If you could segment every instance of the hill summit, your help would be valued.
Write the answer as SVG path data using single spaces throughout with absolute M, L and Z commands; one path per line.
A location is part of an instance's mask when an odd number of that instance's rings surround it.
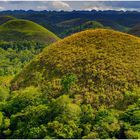
M 86 98 L 87 95 L 91 99 L 86 102 L 93 104 L 95 103 L 111 105 L 115 104 L 115 101 L 118 101 L 123 96 L 121 96 L 125 91 L 130 90 L 140 85 L 140 39 L 136 37 L 123 33 L 111 30 L 105 29 L 98 29 L 96 30 L 89 30 L 78 33 L 57 42 L 53 44 L 48 47 L 40 54 L 27 66 L 24 69 L 12 82 L 12 89 L 15 90 L 29 86 L 33 85 L 35 86 L 39 86 L 42 88 L 51 85 L 53 96 L 57 96 L 63 93 L 62 90 L 63 82 L 65 83 L 64 86 L 68 86 L 69 82 L 73 79 L 77 79 L 75 82 L 76 85 L 73 88 L 71 87 L 69 92 L 74 96 L 80 98 L 78 99 Z
M 16 19 L 16 18 L 12 16 L 4 15 L 5 16 L 0 16 L 0 25 L 7 22 L 8 21 Z
M 45 28 L 31 21 L 18 19 L 14 19 L 16 20 L 11 20 L 5 23 L 0 26 L 0 40 L 5 41 L 24 41 L 22 40 L 32 41 L 30 40 L 41 42 L 48 44 L 49 44 L 59 39 L 57 36 Z

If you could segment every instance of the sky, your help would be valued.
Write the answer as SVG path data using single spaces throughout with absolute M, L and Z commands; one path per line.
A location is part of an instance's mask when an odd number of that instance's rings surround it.
M 94 10 L 92 9 L 99 10 L 120 10 L 127 11 L 125 10 L 134 11 L 140 11 L 140 1 L 85 1 L 58 1 L 60 0 L 54 1 L 12 1 L 2 0 L 4 1 L 0 1 L 0 11 L 9 10 L 34 10 L 38 11 L 47 10 L 53 10 L 58 11 L 62 10 L 66 11 L 79 10 Z

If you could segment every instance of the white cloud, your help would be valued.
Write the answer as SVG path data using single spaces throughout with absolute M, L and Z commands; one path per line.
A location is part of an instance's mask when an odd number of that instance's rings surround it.
M 123 8 L 119 7 L 121 8 L 117 7 L 105 6 L 101 7 L 103 6 L 90 6 L 92 7 L 87 7 L 83 10 L 90 10 L 88 11 L 94 10 L 98 10 L 96 11 L 101 10 L 101 11 L 106 10 L 110 10 L 123 11 L 128 11 L 126 10 L 133 11 L 140 11 L 140 10 L 139 10 L 135 8 L 125 8 L 121 7 Z
M 5 8 L 0 6 L 0 11 L 3 10 L 5 10 Z
M 95 2 L 94 5 L 87 5 L 82 9 L 86 10 L 90 10 L 88 11 L 94 10 L 98 10 L 96 11 L 101 10 L 111 10 L 122 11 L 120 10 L 124 11 L 128 11 L 127 10 L 131 11 L 135 11 L 135 10 L 139 11 L 139 9 L 138 8 L 124 7 L 123 8 L 123 4 L 121 8 L 121 6 L 116 6 L 110 5 L 104 2 Z
M 113 8 L 109 6 L 90 6 L 88 7 L 87 7 L 83 10 L 98 10 L 96 11 L 101 10 L 113 10 Z
M 37 6 L 37 10 L 48 10 L 48 7 L 44 5 L 45 6 Z
M 53 7 L 58 10 L 71 10 L 71 8 L 69 4 L 61 1 L 53 1 L 52 4 Z

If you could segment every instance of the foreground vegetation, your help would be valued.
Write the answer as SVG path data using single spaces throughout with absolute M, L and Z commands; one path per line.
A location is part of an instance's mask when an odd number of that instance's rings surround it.
M 56 98 L 49 99 L 48 94 L 49 90 L 47 89 L 42 92 L 37 88 L 33 87 L 29 87 L 21 90 L 12 92 L 13 93 L 8 94 L 8 90 L 3 87 L 1 87 L 0 91 L 1 95 L 0 110 L 1 108 L 0 117 L 0 131 L 1 129 L 0 137 L 3 138 L 87 138 L 85 139 L 94 138 L 136 138 L 134 139 L 140 138 L 140 132 L 139 128 L 140 120 L 140 103 L 139 99 L 140 89 L 133 91 L 128 91 L 124 93 L 124 101 L 120 103 L 120 102 L 116 103 L 119 105 L 121 104 L 122 107 L 125 107 L 125 109 L 118 110 L 115 108 L 108 108 L 102 104 L 98 109 L 94 107 L 89 103 L 87 103 L 87 99 L 90 100 L 90 97 L 86 97 L 85 103 L 81 103 L 75 100 L 70 94 L 70 92 L 67 92 L 67 95 L 61 95 Z

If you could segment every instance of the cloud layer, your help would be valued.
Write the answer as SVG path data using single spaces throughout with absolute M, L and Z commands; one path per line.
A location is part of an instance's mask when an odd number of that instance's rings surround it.
M 0 11 L 5 10 L 39 10 L 37 11 L 44 10 L 54 10 L 58 11 L 63 10 L 67 11 L 76 10 L 94 10 L 92 9 L 99 10 L 133 10 L 140 11 L 140 1 L 58 1 L 60 0 L 54 1 L 25 1 L 27 2 L 19 1 L 8 1 L 4 0 L 6 1 L 0 1 Z

